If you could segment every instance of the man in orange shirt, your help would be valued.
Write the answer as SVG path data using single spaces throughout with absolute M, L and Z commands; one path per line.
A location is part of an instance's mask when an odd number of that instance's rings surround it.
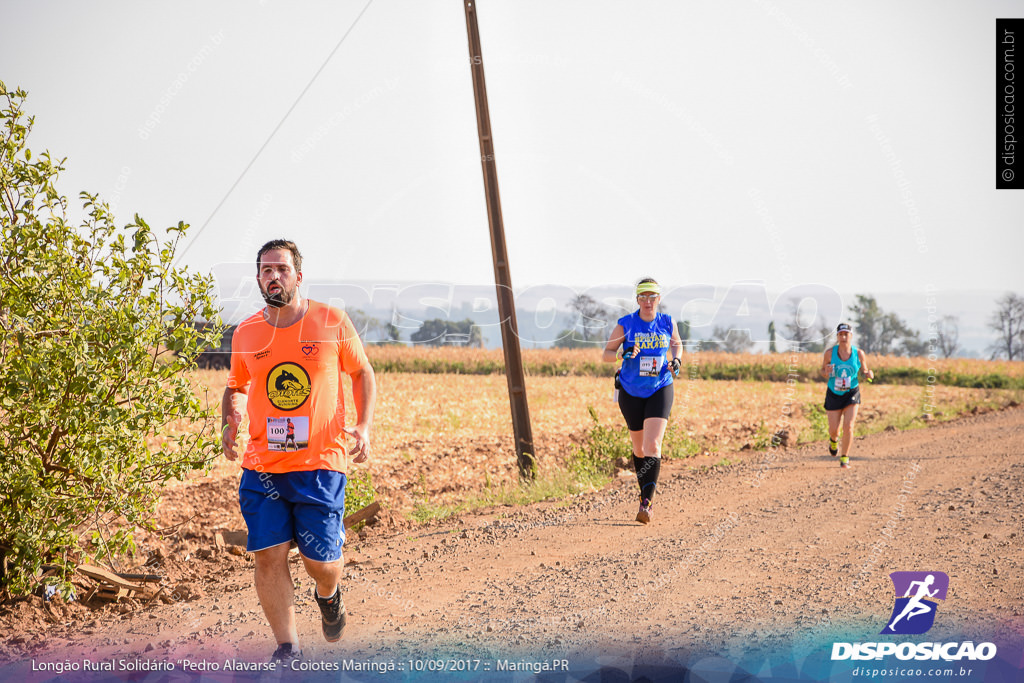
M 248 412 L 250 440 L 243 456 L 239 500 L 249 530 L 247 548 L 255 557 L 255 588 L 278 645 L 273 657 L 281 662 L 301 656 L 294 612 L 294 591 L 287 561 L 291 543 L 297 544 L 306 571 L 316 584 L 314 594 L 322 615 L 322 631 L 327 642 L 340 640 L 347 618 L 339 588 L 343 572 L 344 498 L 349 454 L 355 463 L 365 462 L 370 452 L 370 432 L 376 389 L 374 374 L 353 325 L 345 312 L 300 296 L 302 256 L 293 242 L 275 239 L 261 247 L 257 257 L 258 284 L 267 306 L 240 324 L 233 335 L 230 373 L 222 402 L 222 447 L 228 460 L 238 458 L 237 432 L 244 411 Z M 356 406 L 356 423 L 346 428 L 342 372 L 351 378 Z M 345 434 L 355 438 L 354 447 L 346 453 Z

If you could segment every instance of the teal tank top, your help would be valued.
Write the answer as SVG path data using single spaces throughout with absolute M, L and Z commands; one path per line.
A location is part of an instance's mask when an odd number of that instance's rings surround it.
M 844 361 L 839 358 L 838 345 L 833 346 L 831 359 L 832 371 L 828 380 L 828 389 L 838 395 L 842 395 L 858 387 L 858 377 L 860 369 L 860 362 L 857 347 L 851 347 L 851 354 L 849 359 Z

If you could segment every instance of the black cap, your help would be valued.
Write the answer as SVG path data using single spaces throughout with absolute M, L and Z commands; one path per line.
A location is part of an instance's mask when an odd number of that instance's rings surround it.
M 837 333 L 842 332 L 852 332 L 850 325 L 846 323 L 840 323 L 837 327 Z

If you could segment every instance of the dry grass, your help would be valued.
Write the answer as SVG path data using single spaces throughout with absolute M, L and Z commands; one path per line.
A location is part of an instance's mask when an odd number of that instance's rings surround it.
M 373 438 L 373 456 L 366 465 L 380 494 L 393 507 L 405 510 L 426 499 L 435 504 L 459 501 L 469 491 L 479 491 L 489 482 L 492 486 L 515 483 L 517 474 L 506 383 L 504 375 L 448 375 L 377 372 L 378 392 Z M 763 446 L 774 431 L 785 426 L 797 440 L 820 439 L 820 418 L 811 407 L 823 401 L 823 383 L 735 382 L 682 378 L 677 381 L 671 426 L 698 443 L 705 453 Z M 617 406 L 611 401 L 611 379 L 600 377 L 572 376 L 566 377 L 532 376 L 526 380 L 534 440 L 541 470 L 559 468 L 592 423 L 586 407 L 594 406 L 602 424 L 618 428 L 623 424 Z M 932 399 L 918 386 L 864 385 L 860 431 L 875 431 L 893 423 L 901 427 L 920 423 L 924 405 L 930 401 L 940 419 L 976 405 L 1006 405 L 1021 392 L 936 386 Z M 219 396 L 226 382 L 226 372 L 197 371 L 197 384 L 209 387 L 211 396 Z M 213 476 L 236 476 L 237 464 L 220 461 Z M 346 404 L 352 412 L 352 393 L 346 381 Z
M 501 373 L 505 370 L 501 349 L 471 349 L 451 347 L 438 348 L 421 346 L 368 345 L 368 354 L 375 367 L 388 372 L 399 371 L 450 374 L 478 374 Z M 823 360 L 820 353 L 738 354 L 713 351 L 699 351 L 687 355 L 686 362 L 698 364 L 701 377 L 785 380 L 788 373 L 793 372 L 806 378 L 815 378 Z M 946 375 L 946 379 L 1000 375 L 1017 380 L 1024 380 L 1024 363 L 955 358 L 930 360 L 926 357 L 868 356 L 869 367 L 880 372 L 882 382 L 911 383 L 929 374 Z M 523 349 L 522 354 L 526 374 L 541 376 L 611 376 L 616 366 L 600 362 L 600 346 L 593 349 Z

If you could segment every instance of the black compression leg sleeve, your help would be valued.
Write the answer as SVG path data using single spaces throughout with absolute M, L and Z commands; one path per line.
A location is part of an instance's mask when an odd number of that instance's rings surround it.
M 638 458 L 634 455 L 633 460 L 634 468 L 637 474 L 639 487 L 641 492 L 641 498 L 645 498 L 649 500 L 653 500 L 656 487 L 660 472 L 661 458 L 652 457 Z

